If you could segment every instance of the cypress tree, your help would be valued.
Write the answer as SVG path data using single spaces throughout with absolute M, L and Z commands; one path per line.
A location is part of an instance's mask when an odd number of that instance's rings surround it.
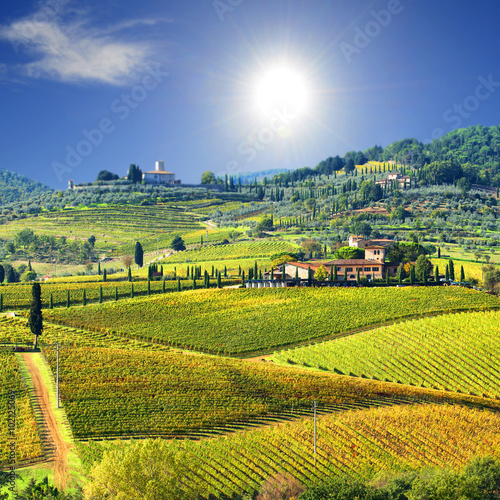
M 107 280 L 107 273 L 106 269 L 104 269 L 103 274 L 103 282 L 106 282 Z
M 30 312 L 28 320 L 28 324 L 32 333 L 35 334 L 34 349 L 37 349 L 38 337 L 42 334 L 43 328 L 42 302 L 41 295 L 41 288 L 40 283 L 34 282 L 32 286 L 32 299 L 30 308 Z
M 447 283 L 450 279 L 449 269 L 448 265 L 446 265 L 445 276 L 445 280 Z
M 53 309 L 53 295 L 51 292 L 49 300 L 49 308 L 52 309 Z
M 434 278 L 436 283 L 439 282 L 439 269 L 437 265 L 436 265 L 434 270 L 435 274 Z
M 131 282 L 132 280 L 131 266 L 130 268 L 129 266 L 128 271 L 128 281 Z
M 359 285 L 360 281 L 360 269 L 358 266 L 357 271 L 356 281 Z
M 100 286 L 99 293 L 99 303 L 102 303 L 103 301 L 103 293 L 102 286 Z
M 227 268 L 228 267 L 224 266 L 224 277 L 227 278 Z M 261 278 L 262 280 L 262 277 L 260 273 Z
M 0 312 L 3 312 L 3 294 L 0 294 Z
M 86 293 L 85 289 L 83 289 L 82 304 L 84 306 L 86 306 Z
M 100 261 L 98 261 L 98 267 L 97 269 L 98 275 L 101 275 L 101 272 Z
M 135 263 L 140 267 L 144 266 L 143 265 L 143 249 L 140 243 L 136 241 L 134 256 Z
M 338 270 L 336 265 L 334 265 L 333 268 L 334 268 L 333 273 L 334 271 L 333 277 L 333 281 L 337 281 L 338 277 Z
M 347 281 L 347 267 L 344 267 L 344 278 L 343 276 L 344 281 Z
M 242 271 L 241 269 L 241 265 L 239 265 L 238 270 L 238 276 L 241 276 Z
M 242 269 L 241 277 L 242 275 L 242 286 L 246 285 L 245 284 L 245 273 Z
M 411 285 L 414 285 L 415 281 L 415 266 L 412 266 L 410 270 L 410 281 Z
M 460 281 L 463 282 L 465 281 L 465 275 L 463 265 L 461 265 L 460 272 Z
M 453 282 L 455 280 L 454 265 L 453 261 L 450 258 L 449 261 L 449 265 L 448 263 L 449 268 L 449 272 L 450 278 Z
M 115 301 L 118 301 L 118 287 L 115 287 Z
M 67 290 L 67 294 L 66 307 L 69 308 L 70 306 L 70 294 L 69 290 Z
M 31 271 L 32 271 L 32 268 L 31 261 L 29 258 L 28 265 L 28 270 Z
M 132 282 L 131 287 L 131 298 L 134 298 L 134 286 Z
M 390 283 L 390 279 L 389 270 L 387 270 L 386 273 L 386 284 L 389 285 Z
M 438 249 L 438 258 L 441 258 L 441 250 L 439 246 Z
M 0 283 L 2 283 L 4 281 L 5 277 L 5 270 L 3 266 L 1 264 L 0 266 Z
M 255 279 L 258 275 L 258 272 L 257 261 L 255 261 L 254 266 L 254 273 Z
M 299 280 L 298 269 L 298 267 L 296 267 L 295 272 L 295 279 L 298 280 Z
M 221 278 L 221 274 L 219 273 L 217 277 L 217 286 L 219 289 L 222 288 Z
M 197 279 L 193 278 L 193 283 L 192 287 L 194 291 L 196 288 L 196 280 Z

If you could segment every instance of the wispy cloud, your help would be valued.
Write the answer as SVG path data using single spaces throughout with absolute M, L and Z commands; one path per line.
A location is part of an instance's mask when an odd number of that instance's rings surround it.
M 84 17 L 66 23 L 59 17 L 35 23 L 33 21 L 34 15 L 0 27 L 0 38 L 10 42 L 17 50 L 27 54 L 33 60 L 29 62 L 9 67 L 9 71 L 15 71 L 31 78 L 42 78 L 71 83 L 97 82 L 113 85 L 124 85 L 131 81 L 153 55 L 153 45 L 146 42 L 138 42 L 125 35 L 124 31 L 141 26 L 150 26 L 162 21 L 147 19 L 122 22 L 107 28 L 92 28 Z

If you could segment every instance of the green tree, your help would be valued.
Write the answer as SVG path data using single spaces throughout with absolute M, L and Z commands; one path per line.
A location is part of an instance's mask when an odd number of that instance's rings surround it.
M 144 254 L 142 246 L 140 242 L 136 242 L 135 247 L 134 257 L 135 263 L 140 267 L 144 266 L 143 265 L 143 256 Z
M 107 271 L 105 268 L 103 271 L 103 282 L 106 282 L 107 280 Z
M 204 184 L 216 184 L 216 178 L 213 172 L 209 171 L 204 171 L 201 178 L 201 183 Z
M 308 239 L 304 241 L 303 241 L 301 245 L 303 252 L 309 254 L 310 257 L 312 257 L 314 253 L 318 253 L 322 251 L 322 247 L 321 243 L 313 239 Z
M 464 269 L 462 264 L 460 267 L 460 280 L 461 282 L 465 282 L 465 274 Z
M 493 265 L 483 266 L 483 283 L 485 287 L 488 291 L 493 293 L 497 293 L 500 285 L 500 270 Z
M 162 440 L 144 440 L 125 447 L 114 449 L 106 453 L 100 463 L 92 468 L 89 481 L 84 490 L 86 498 L 141 500 L 166 499 L 171 500 L 196 500 L 201 493 L 192 483 L 188 489 L 182 486 L 189 470 L 189 459 L 181 453 L 170 450 L 169 443 Z
M 321 265 L 315 272 L 314 276 L 315 280 L 322 282 L 325 281 L 328 276 L 328 272 L 325 266 L 323 265 Z
M 1 264 L 0 266 L 0 283 L 4 283 L 3 282 L 5 278 L 5 270 L 3 266 Z
M 175 251 L 184 251 L 186 248 L 184 241 L 181 236 L 176 236 L 172 241 L 170 247 Z
M 428 276 L 432 275 L 432 267 L 433 267 L 431 263 L 424 255 L 420 255 L 417 260 L 415 264 L 415 272 L 416 276 L 419 281 L 425 282 Z
M 118 180 L 119 176 L 116 174 L 112 173 L 107 170 L 102 170 L 98 173 L 97 180 L 98 181 L 111 181 Z
M 359 259 L 363 259 L 365 255 L 365 251 L 363 249 L 347 246 L 345 246 L 335 250 L 334 259 L 342 260 Z
M 455 280 L 454 264 L 452 260 L 450 259 L 449 258 L 448 266 L 450 279 L 453 281 Z
M 133 183 L 140 183 L 142 180 L 142 171 L 139 167 L 138 165 L 132 164 L 131 164 L 129 168 L 127 176 L 127 180 Z
M 40 283 L 34 282 L 32 286 L 32 298 L 29 315 L 28 322 L 31 332 L 35 335 L 34 348 L 37 349 L 38 337 L 42 334 L 43 328 L 42 301 L 41 296 L 41 288 Z
M 436 265 L 434 268 L 434 278 L 435 282 L 439 282 L 439 267 Z
M 32 229 L 26 228 L 15 235 L 14 241 L 16 246 L 21 246 L 26 251 L 29 246 L 33 243 L 36 244 L 37 240 L 37 237 Z

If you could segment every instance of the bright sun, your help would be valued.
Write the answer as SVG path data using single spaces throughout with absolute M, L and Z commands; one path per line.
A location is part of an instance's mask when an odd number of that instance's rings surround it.
M 303 112 L 306 106 L 307 96 L 306 88 L 303 81 L 299 75 L 287 69 L 276 69 L 266 75 L 259 83 L 257 89 L 257 103 L 259 108 L 267 114 L 272 114 L 277 111 L 282 112 L 298 113 Z

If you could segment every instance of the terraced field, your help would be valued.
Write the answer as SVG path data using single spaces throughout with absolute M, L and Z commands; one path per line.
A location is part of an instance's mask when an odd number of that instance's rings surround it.
M 238 355 L 274 350 L 279 347 L 301 343 L 308 343 L 320 338 L 340 336 L 347 331 L 408 316 L 467 310 L 483 310 L 499 308 L 498 298 L 471 290 L 451 287 L 409 287 L 401 288 L 304 289 L 300 288 L 276 289 L 202 290 L 105 304 L 99 307 L 89 306 L 85 308 L 61 309 L 45 312 L 46 318 L 61 324 L 85 329 L 105 331 L 127 337 L 205 352 Z
M 481 395 L 498 398 L 500 394 L 500 311 L 454 314 L 406 322 L 360 333 L 353 336 L 312 346 L 274 354 L 275 361 L 314 367 L 355 376 L 397 382 L 419 386 Z
M 228 498 L 257 491 L 268 477 L 275 477 L 280 474 L 294 477 L 306 486 L 320 483 L 327 477 L 343 475 L 369 480 L 374 472 L 384 471 L 395 473 L 426 467 L 460 468 L 473 457 L 491 454 L 498 457 L 500 448 L 500 418 L 498 414 L 455 406 L 440 406 L 433 404 L 359 410 L 321 416 L 317 424 L 317 453 L 314 457 L 314 432 L 312 418 L 213 440 L 200 442 L 159 440 L 152 443 L 144 442 L 122 447 L 96 443 L 79 447 L 88 464 L 101 458 L 104 450 L 109 450 L 102 466 L 115 471 L 118 479 L 122 473 L 121 458 L 127 451 L 135 450 L 139 461 L 141 447 L 148 450 L 156 456 L 174 457 L 179 463 L 186 464 L 177 480 L 185 489 L 186 498 L 194 498 L 199 491 L 203 497 Z M 94 480 L 91 491 L 95 494 L 106 490 L 98 466 L 91 473 Z M 136 468 L 144 471 L 143 463 L 136 463 Z

